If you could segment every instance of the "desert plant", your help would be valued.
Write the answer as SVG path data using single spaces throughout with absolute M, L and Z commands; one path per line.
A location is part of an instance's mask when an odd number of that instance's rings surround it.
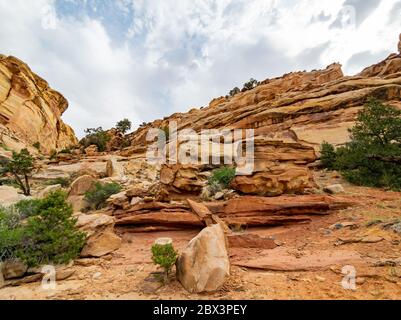
M 12 207 L 4 208 L 0 207 L 0 262 L 10 259 L 16 258 L 16 253 L 22 242 L 23 229 L 20 224 L 20 218 L 16 210 Z
M 18 153 L 14 151 L 11 160 L 5 160 L 1 163 L 1 167 L 0 172 L 2 175 L 11 174 L 15 180 L 17 184 L 21 189 L 26 196 L 30 196 L 30 190 L 29 175 L 33 172 L 34 168 L 34 160 L 27 149 L 23 149 Z
M 213 171 L 208 181 L 209 186 L 212 186 L 216 184 L 220 184 L 223 188 L 228 188 L 233 179 L 234 179 L 236 170 L 232 167 L 223 167 L 213 170 Z
M 72 215 L 73 211 L 72 206 L 66 202 L 66 194 L 61 191 L 55 191 L 34 205 L 34 211 L 32 216 L 28 218 L 26 223 L 23 228 L 23 233 L 21 242 L 22 246 L 17 252 L 18 257 L 30 266 L 37 266 L 41 264 L 53 263 L 58 264 L 67 263 L 79 255 L 85 242 L 85 234 L 75 228 L 76 220 Z
M 60 185 L 64 188 L 66 188 L 70 186 L 71 182 L 72 182 L 70 178 L 59 177 L 57 178 L 48 180 L 44 183 L 47 185 Z
M 172 268 L 174 265 L 177 259 L 177 253 L 171 243 L 167 243 L 169 244 L 154 244 L 151 249 L 152 255 L 152 261 L 156 264 L 163 268 L 164 274 L 164 283 L 168 282 L 168 278 Z
M 39 151 L 41 147 L 40 142 L 35 142 L 32 146 L 38 150 Z
M 250 80 L 243 85 L 243 90 L 250 90 L 256 87 L 257 85 L 258 87 L 259 82 L 256 80 L 252 78 Z
M 72 152 L 71 148 L 69 147 L 63 149 L 58 153 L 63 154 L 71 154 Z
M 85 200 L 90 204 L 92 208 L 96 209 L 100 209 L 101 208 L 105 205 L 106 201 L 111 195 L 119 193 L 121 190 L 121 186 L 117 183 L 107 183 L 103 184 L 98 182 L 94 186 L 94 187 L 85 194 Z
M 72 217 L 73 211 L 71 205 L 66 203 L 66 194 L 61 191 L 56 191 L 43 199 L 18 202 L 14 207 L 0 208 L 0 259 L 4 260 L 12 258 L 18 258 L 24 262 L 29 266 L 36 266 L 47 263 L 66 263 L 78 256 L 84 244 L 85 238 L 85 234 L 75 228 L 76 219 Z
M 375 99 L 369 99 L 363 109 L 359 112 L 355 126 L 350 130 L 351 136 L 351 140 L 343 146 L 338 148 L 335 152 L 335 161 L 332 167 L 340 171 L 345 178 L 350 182 L 355 184 L 376 187 L 383 187 L 397 190 L 401 190 L 401 129 L 401 110 L 383 103 Z M 326 146 L 330 160 L 333 156 L 331 148 Z
M 14 206 L 18 211 L 21 219 L 23 219 L 37 215 L 38 215 L 40 206 L 41 204 L 41 200 L 37 199 L 31 199 L 27 200 L 22 200 L 20 201 L 16 204 Z
M 336 152 L 334 146 L 324 141 L 321 145 L 321 155 L 320 159 L 322 166 L 328 169 L 334 169 L 335 164 L 336 160 Z
M 233 88 L 231 91 L 230 89 L 229 96 L 230 96 L 232 97 L 241 92 L 241 90 L 237 87 Z
M 107 133 L 107 132 L 102 129 L 102 127 L 97 127 L 99 128 L 89 128 L 85 130 L 86 135 L 82 140 L 81 138 L 80 144 L 84 146 L 85 148 L 90 146 L 91 145 L 96 145 L 99 151 L 101 152 L 106 150 L 107 143 L 110 139 L 110 137 Z
M 124 119 L 116 123 L 116 125 L 115 128 L 123 134 L 124 134 L 131 129 L 132 125 L 131 121 L 127 119 Z

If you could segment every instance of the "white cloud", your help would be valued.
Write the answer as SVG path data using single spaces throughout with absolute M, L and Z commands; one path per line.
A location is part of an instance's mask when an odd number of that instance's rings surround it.
M 85 6 L 92 5 L 97 15 L 89 14 L 83 11 L 79 14 L 57 12 L 55 29 L 43 28 L 44 8 L 49 5 L 54 15 L 54 0 L 0 0 L 0 53 L 14 55 L 25 61 L 38 73 L 50 82 L 51 86 L 63 93 L 70 102 L 70 107 L 63 118 L 81 135 L 84 128 L 97 126 L 110 127 L 123 117 L 129 117 L 136 125 L 143 121 L 149 121 L 172 113 L 207 104 L 213 97 L 226 94 L 231 87 L 239 86 L 251 77 L 262 79 L 298 69 L 309 69 L 323 67 L 335 61 L 343 62 L 346 73 L 355 73 L 364 67 L 365 60 L 395 51 L 397 39 L 401 24 L 400 20 L 389 19 L 395 1 L 382 0 L 378 6 L 369 0 L 370 9 L 364 1 L 363 19 L 359 19 L 357 25 L 333 27 L 342 17 L 345 0 L 323 2 L 319 0 L 298 1 L 286 0 L 216 0 L 178 1 L 174 0 L 120 0 L 114 4 L 126 15 L 133 11 L 132 25 L 120 31 L 123 41 L 114 39 L 116 30 L 109 32 L 108 28 L 113 22 L 110 11 L 102 12 L 100 4 L 107 5 L 107 0 L 101 3 L 90 0 L 84 2 Z M 356 14 L 363 10 L 356 5 Z

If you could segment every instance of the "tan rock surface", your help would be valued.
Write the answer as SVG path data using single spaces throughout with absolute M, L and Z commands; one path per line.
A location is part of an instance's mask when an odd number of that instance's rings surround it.
M 190 242 L 180 256 L 177 262 L 177 277 L 185 289 L 193 293 L 216 291 L 223 285 L 230 273 L 230 265 L 224 232 L 220 225 L 217 224 L 204 229 L 194 238 Z
M 37 142 L 40 142 L 42 152 L 50 153 L 53 150 L 59 150 L 76 144 L 77 140 L 73 130 L 60 119 L 62 115 L 68 107 L 68 102 L 61 94 L 50 88 L 47 82 L 31 71 L 25 63 L 14 57 L 7 57 L 0 54 L 0 142 L 4 143 L 8 148 L 18 150 L 24 147 L 28 147 L 32 149 L 32 145 Z
M 80 230 L 84 231 L 87 235 L 86 243 L 81 253 L 81 257 L 101 257 L 118 249 L 121 245 L 121 238 L 114 233 L 114 218 L 103 214 L 94 213 L 89 215 L 85 214 L 80 214 L 78 217 L 77 226 Z

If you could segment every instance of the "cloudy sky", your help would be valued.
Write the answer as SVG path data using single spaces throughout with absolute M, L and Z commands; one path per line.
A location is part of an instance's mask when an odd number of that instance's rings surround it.
M 251 77 L 261 80 L 292 71 L 322 68 L 333 62 L 342 62 L 345 74 L 355 74 L 365 67 L 384 58 L 391 52 L 396 52 L 398 35 L 401 31 L 401 0 L 151 0 L 0 0 L 0 53 L 15 56 L 27 62 L 34 71 L 49 81 L 51 86 L 65 95 L 71 105 L 63 117 L 81 137 L 84 128 L 102 126 L 107 129 L 126 116 L 136 125 L 163 117 L 172 113 L 206 105 L 214 97 L 224 95 L 235 86 L 240 86 Z

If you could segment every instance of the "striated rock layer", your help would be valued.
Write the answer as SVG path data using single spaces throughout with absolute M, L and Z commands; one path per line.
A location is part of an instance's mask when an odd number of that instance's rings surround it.
M 73 130 L 61 120 L 61 115 L 65 112 L 68 107 L 68 102 L 61 94 L 50 88 L 47 82 L 31 71 L 26 64 L 15 57 L 0 55 L 0 144 L 13 150 L 17 150 L 27 147 L 32 149 L 33 145 L 39 142 L 41 152 L 49 153 L 53 150 L 59 150 L 76 144 L 77 140 Z
M 318 159 L 320 146 L 324 140 L 337 146 L 349 141 L 349 129 L 353 127 L 357 114 L 370 97 L 375 97 L 387 103 L 401 108 L 401 53 L 392 54 L 382 62 L 367 68 L 355 76 L 344 76 L 339 64 L 335 63 L 322 70 L 289 73 L 281 77 L 262 81 L 256 88 L 239 93 L 232 97 L 222 97 L 212 100 L 208 107 L 197 109 L 193 109 L 186 113 L 176 113 L 167 118 L 144 125 L 131 135 L 132 154 L 143 149 L 151 142 L 146 140 L 150 128 L 165 129 L 172 121 L 176 122 L 178 130 L 191 129 L 198 133 L 205 129 L 254 129 L 255 140 L 255 167 L 251 175 L 237 176 L 232 186 L 238 191 L 247 194 L 255 194 L 269 196 L 292 193 L 301 193 L 306 189 L 314 186 L 308 167 L 312 163 Z M 188 165 L 183 167 L 179 165 L 167 165 L 162 171 L 162 182 L 182 192 L 201 190 L 202 185 L 202 167 L 197 169 Z M 194 145 L 194 137 L 189 137 L 186 142 L 179 141 L 179 145 Z M 224 140 L 222 149 L 230 148 Z

